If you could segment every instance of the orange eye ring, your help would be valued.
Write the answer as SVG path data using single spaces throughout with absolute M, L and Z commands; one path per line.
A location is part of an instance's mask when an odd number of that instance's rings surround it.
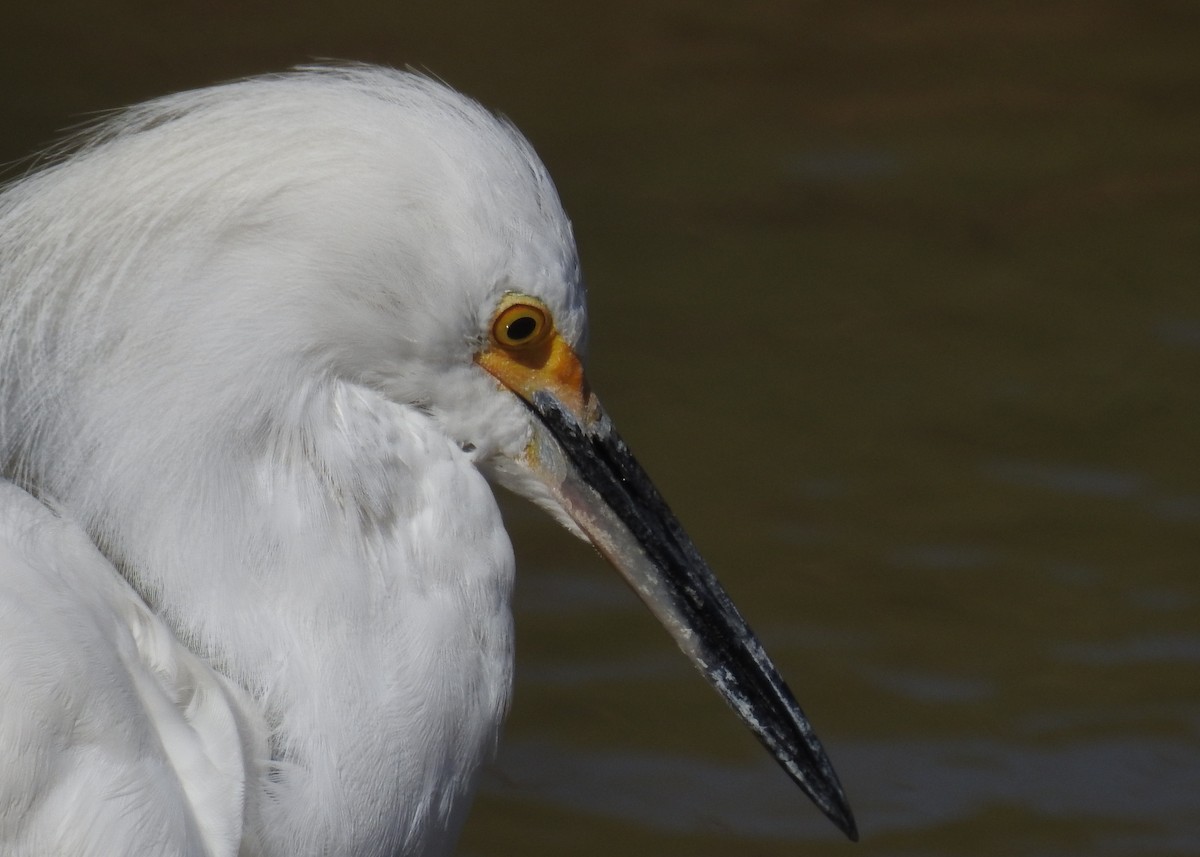
M 553 332 L 553 324 L 549 313 L 544 306 L 532 298 L 522 297 L 501 307 L 492 324 L 492 337 L 499 346 L 511 350 L 522 350 L 538 346 L 546 341 Z

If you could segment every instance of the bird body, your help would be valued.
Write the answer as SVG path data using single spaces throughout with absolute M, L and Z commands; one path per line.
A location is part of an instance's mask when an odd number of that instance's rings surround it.
M 21 855 L 438 855 L 453 847 L 480 766 L 494 752 L 511 685 L 513 554 L 487 480 L 506 485 L 545 507 L 616 562 L 686 647 L 690 627 L 652 581 L 659 565 L 702 563 L 683 535 L 664 560 L 638 546 L 650 539 L 611 493 L 641 481 L 581 375 L 587 316 L 571 229 L 544 168 L 516 130 L 461 95 L 421 76 L 366 67 L 308 70 L 171 96 L 106 119 L 74 152 L 0 194 L 0 457 L 10 482 L 0 492 L 0 615 L 6 616 L 0 678 L 7 688 L 0 726 L 0 851 Z M 612 458 L 627 473 L 611 485 L 586 474 L 592 455 Z M 771 666 L 756 648 L 751 671 Z
M 59 518 L 12 486 L 5 486 L 4 548 L 25 547 L 20 558 L 4 557 L 5 604 L 15 620 L 5 623 L 5 637 L 25 645 L 0 669 L 12 690 L 52 678 L 44 705 L 29 693 L 11 692 L 4 710 L 29 724 L 16 735 L 29 735 L 56 717 L 65 721 L 58 744 L 36 744 L 38 756 L 0 740 L 0 753 L 19 762 L 0 778 L 20 807 L 6 854 L 104 854 L 136 847 L 139 853 L 237 855 L 246 829 L 255 854 L 437 854 L 452 842 L 468 805 L 477 766 L 494 751 L 511 684 L 511 552 L 492 494 L 463 452 L 419 416 L 406 415 L 368 391 L 336 383 L 320 404 L 340 431 L 310 449 L 290 449 L 287 460 L 298 463 L 283 480 L 274 455 L 245 472 L 255 477 L 238 507 L 263 513 L 223 522 L 225 544 L 240 546 L 240 561 L 189 545 L 206 564 L 187 569 L 220 585 L 156 601 L 161 621 L 71 521 Z M 97 828 L 92 817 L 136 818 L 152 809 L 162 817 L 161 830 Z M 120 813 L 107 796 L 127 782 L 145 786 L 129 813 Z M 125 723 L 128 742 L 112 747 L 109 723 Z M 56 767 L 41 783 L 31 773 L 48 754 Z M 56 713 L 55 702 L 83 690 L 87 695 Z M 47 840 L 47 816 L 68 839 Z M 33 826 L 35 847 L 22 849 L 23 829 Z M 68 761 L 76 756 L 98 760 L 86 768 Z M 176 640 L 188 638 L 202 659 Z M 183 624 L 179 600 L 191 607 Z M 149 777 L 134 762 L 158 769 Z M 183 833 L 191 848 L 174 847 Z M 189 817 L 196 829 L 177 829 Z

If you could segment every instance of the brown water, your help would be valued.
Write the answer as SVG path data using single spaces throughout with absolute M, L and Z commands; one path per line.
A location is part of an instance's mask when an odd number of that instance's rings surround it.
M 48 3 L 7 10 L 0 64 L 0 159 L 25 155 L 86 112 L 181 88 L 327 56 L 423 66 L 512 116 L 544 154 L 573 216 L 593 294 L 592 377 L 617 421 L 777 659 L 828 745 L 858 816 L 864 841 L 846 845 L 746 734 L 603 564 L 530 507 L 507 504 L 520 559 L 518 688 L 502 755 L 488 776 L 463 842 L 464 855 L 1192 855 L 1200 853 L 1200 230 L 1200 5 L 1190 2 L 805 3 L 763 0 L 737 4 L 626 1 L 603 4 L 365 3 Z

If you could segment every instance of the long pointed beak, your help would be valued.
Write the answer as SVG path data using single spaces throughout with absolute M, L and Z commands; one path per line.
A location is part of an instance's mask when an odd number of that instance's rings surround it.
M 478 355 L 476 361 L 522 399 L 539 419 L 520 464 L 539 479 L 592 543 L 613 564 L 671 634 L 679 646 L 800 787 L 851 840 L 858 840 L 854 818 L 834 769 L 806 717 L 756 637 L 640 465 L 636 462 L 586 383 L 578 358 L 556 333 L 537 353 L 514 353 L 494 346 Z

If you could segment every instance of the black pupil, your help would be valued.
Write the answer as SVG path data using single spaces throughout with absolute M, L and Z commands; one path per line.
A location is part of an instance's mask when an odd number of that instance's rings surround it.
M 523 316 L 514 320 L 507 325 L 506 332 L 509 338 L 514 341 L 519 341 L 527 339 L 535 333 L 537 326 L 537 320 L 531 316 Z

